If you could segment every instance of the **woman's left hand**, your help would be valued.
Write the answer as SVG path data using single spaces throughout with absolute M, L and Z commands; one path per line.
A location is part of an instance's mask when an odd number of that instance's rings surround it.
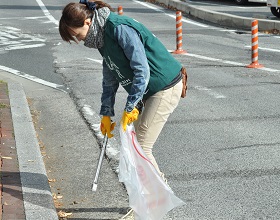
M 122 121 L 121 122 L 123 130 L 126 131 L 126 129 L 127 125 L 137 120 L 138 118 L 139 113 L 138 109 L 134 108 L 131 112 L 126 112 L 125 110 L 122 117 Z

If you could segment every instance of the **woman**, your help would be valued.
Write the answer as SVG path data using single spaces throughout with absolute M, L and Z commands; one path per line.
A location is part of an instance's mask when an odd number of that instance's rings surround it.
M 165 181 L 164 175 L 160 170 L 156 161 L 152 153 L 153 146 L 169 116 L 174 110 L 178 104 L 181 96 L 183 86 L 182 81 L 181 64 L 171 55 L 160 41 L 143 25 L 135 20 L 125 16 L 121 16 L 114 13 L 109 5 L 100 1 L 93 2 L 85 0 L 81 0 L 80 3 L 69 3 L 63 10 L 59 25 L 59 31 L 63 40 L 68 42 L 75 41 L 75 42 L 84 41 L 84 45 L 87 47 L 98 49 L 103 58 L 103 75 L 101 105 L 100 115 L 102 115 L 101 124 L 101 132 L 111 138 L 115 123 L 111 123 L 111 118 L 115 115 L 114 111 L 115 97 L 119 84 L 121 84 L 128 94 L 121 122 L 123 129 L 126 130 L 127 124 L 134 123 L 137 139 L 147 156 Z M 129 212 L 126 219 L 133 218 L 133 213 Z

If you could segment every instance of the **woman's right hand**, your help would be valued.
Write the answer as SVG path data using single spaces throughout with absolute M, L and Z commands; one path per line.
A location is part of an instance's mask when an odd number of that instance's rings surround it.
M 107 134 L 107 137 L 110 138 L 114 136 L 111 132 L 113 131 L 116 124 L 115 122 L 113 123 L 112 124 L 110 116 L 103 116 L 101 120 L 100 129 L 103 135 Z

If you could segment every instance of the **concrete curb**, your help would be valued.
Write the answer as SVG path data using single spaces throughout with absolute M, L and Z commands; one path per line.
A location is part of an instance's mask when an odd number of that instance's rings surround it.
M 209 22 L 223 26 L 233 27 L 236 28 L 248 30 L 251 30 L 251 23 L 253 19 L 253 18 L 244 17 L 227 14 L 208 10 L 199 8 L 186 3 L 179 0 L 157 0 L 157 1 L 166 5 L 169 6 L 176 8 L 189 15 L 196 18 Z M 275 29 L 280 30 L 280 21 L 261 19 L 255 18 L 257 19 L 259 23 L 258 25 L 259 31 L 262 31 Z
M 18 83 L 8 83 L 8 88 L 14 129 L 20 174 L 26 219 L 31 220 L 46 219 L 50 219 L 54 220 L 58 218 L 54 204 L 44 164 L 40 150 L 29 108 L 25 94 L 22 85 Z

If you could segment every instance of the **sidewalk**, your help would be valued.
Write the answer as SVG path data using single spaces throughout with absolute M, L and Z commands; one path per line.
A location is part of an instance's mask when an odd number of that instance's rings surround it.
M 5 82 L 0 82 L 0 136 L 1 152 L 0 150 L 1 161 L 0 172 L 1 170 L 0 191 L 0 199 L 1 203 L 0 212 L 0 219 L 19 219 L 17 220 L 25 219 L 25 215 L 23 203 L 22 189 L 21 185 L 19 168 L 16 149 L 16 145 L 14 135 L 14 131 L 11 112 L 10 102 L 8 94 L 8 86 Z
M 1 80 L 0 85 L 0 113 L 1 149 L 0 153 L 1 157 L 1 214 L 3 220 L 34 219 L 49 219 L 53 220 L 58 219 L 46 173 L 34 127 L 26 97 L 21 84 L 14 82 L 7 83 Z M 0 71 L 1 75 L 4 72 Z

